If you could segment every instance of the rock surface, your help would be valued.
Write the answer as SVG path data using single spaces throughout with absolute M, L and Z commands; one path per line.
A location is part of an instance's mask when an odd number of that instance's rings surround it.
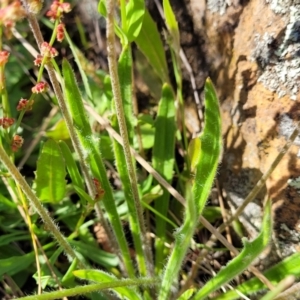
M 207 60 L 210 75 L 215 83 L 222 107 L 224 143 L 224 157 L 220 171 L 220 182 L 234 206 L 238 207 L 243 200 L 270 166 L 292 132 L 295 122 L 300 120 L 300 99 L 299 95 L 300 85 L 300 5 L 293 1 L 263 1 L 259 0 L 243 1 L 209 1 L 205 2 L 190 0 L 189 7 L 196 31 L 201 35 L 205 36 Z M 265 191 L 272 200 L 277 241 L 282 255 L 297 251 L 300 227 L 300 160 L 298 156 L 300 140 L 296 141 L 267 181 L 264 189 L 244 214 L 257 231 L 259 227 Z

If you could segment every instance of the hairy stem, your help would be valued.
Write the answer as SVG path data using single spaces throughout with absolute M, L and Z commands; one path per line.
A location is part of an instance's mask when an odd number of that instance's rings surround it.
M 73 259 L 77 259 L 81 268 L 85 268 L 85 266 L 79 259 L 70 245 L 62 234 L 57 227 L 54 222 L 49 215 L 48 211 L 43 207 L 41 203 L 25 180 L 16 167 L 11 161 L 3 148 L 4 147 L 0 147 L 0 159 L 16 182 L 21 188 L 24 193 L 27 197 L 46 225 L 49 232 L 51 232 L 59 244 L 64 250 L 67 254 L 69 256 Z
M 107 43 L 108 57 L 109 69 L 111 77 L 112 89 L 114 97 L 116 110 L 119 126 L 121 136 L 123 140 L 124 153 L 127 167 L 129 175 L 132 193 L 134 202 L 136 207 L 138 220 L 141 231 L 143 241 L 145 246 L 144 249 L 145 254 L 148 264 L 148 274 L 150 277 L 153 273 L 152 255 L 149 243 L 146 234 L 146 230 L 145 225 L 143 219 L 143 212 L 138 192 L 138 188 L 136 175 L 132 160 L 128 135 L 121 95 L 118 73 L 116 56 L 115 45 L 114 20 L 114 0 L 107 0 Z

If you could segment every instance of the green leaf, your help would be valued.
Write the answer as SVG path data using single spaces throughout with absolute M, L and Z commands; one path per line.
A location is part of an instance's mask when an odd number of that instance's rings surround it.
M 122 46 L 123 45 L 129 44 L 128 43 L 127 35 L 124 32 L 115 21 L 114 23 L 114 27 L 116 35 L 120 38 Z M 107 17 L 106 2 L 105 0 L 100 0 L 98 4 L 98 10 L 99 14 L 100 14 L 106 18 Z
M 149 13 L 146 10 L 145 13 L 144 18 L 141 30 L 139 34 L 135 40 L 135 42 L 141 51 L 148 60 L 163 82 L 170 82 L 168 73 L 168 69 L 166 61 L 165 52 L 157 27 L 155 23 Z
M 93 177 L 99 180 L 105 193 L 102 201 L 113 229 L 121 251 L 128 273 L 133 276 L 134 272 L 127 243 L 124 234 L 120 218 L 119 218 L 112 192 L 112 189 L 109 181 L 107 175 L 101 155 L 99 151 L 99 144 L 97 140 L 93 135 L 84 107 L 78 87 L 76 83 L 75 77 L 70 65 L 65 58 L 62 65 L 64 82 L 64 93 L 68 108 L 71 115 L 74 126 L 74 129 L 84 153 L 86 162 L 91 171 Z
M 195 291 L 195 288 L 191 288 L 193 289 L 189 289 L 184 292 L 177 300 L 186 300 L 191 299 L 192 296 Z
M 98 3 L 98 13 L 103 16 L 106 17 L 107 15 L 106 5 L 106 1 L 104 0 L 100 0 Z
M 56 141 L 62 140 L 66 140 L 70 139 L 69 133 L 66 126 L 65 121 L 62 119 L 61 119 L 49 130 L 46 132 L 46 136 L 49 138 L 51 138 Z
M 88 79 L 83 69 L 81 61 L 79 57 L 80 57 L 81 53 L 79 49 L 75 46 L 68 34 L 66 30 L 65 32 L 65 36 L 71 49 L 73 55 L 75 59 L 75 61 L 78 67 L 82 80 L 84 85 L 85 91 L 89 100 L 92 100 L 92 94 L 91 89 L 89 84 Z
M 155 130 L 154 123 L 152 117 L 149 115 L 142 115 L 138 117 L 138 121 L 141 134 L 142 140 L 143 149 L 150 149 L 152 148 L 154 144 Z M 138 144 L 136 139 L 135 142 L 135 147 L 138 148 Z
M 23 270 L 27 269 L 34 261 L 35 256 L 33 252 L 20 256 L 13 256 L 7 259 L 0 259 L 0 277 L 6 274 L 10 276 L 12 276 Z
M 192 187 L 189 181 L 186 185 L 186 198 L 187 200 L 183 225 L 175 232 L 175 242 L 173 250 L 167 264 L 159 293 L 159 299 L 167 299 L 171 291 L 172 284 L 176 282 L 184 256 L 185 257 L 198 224 L 199 216 L 202 212 L 211 189 L 218 165 L 222 142 L 221 122 L 219 104 L 217 97 L 210 79 L 207 79 L 205 86 L 205 122 L 203 132 L 201 136 L 201 148 L 198 162 L 195 167 L 196 173 L 194 183 Z
M 101 138 L 100 148 L 103 159 L 110 160 L 114 160 L 114 154 L 112 150 L 112 141 L 110 137 L 106 135 L 101 134 Z
M 216 173 L 222 146 L 222 140 L 221 121 L 219 103 L 214 87 L 210 79 L 207 79 L 205 86 L 205 127 L 199 138 L 201 143 L 198 144 L 202 147 L 198 149 L 199 153 L 197 153 L 197 149 L 194 149 L 194 156 L 199 156 L 196 160 L 195 168 L 196 172 L 193 187 L 193 201 L 192 206 L 196 205 L 188 211 L 192 212 L 196 208 L 197 215 L 200 215 L 205 205 L 211 189 Z
M 176 51 L 176 53 L 179 53 L 180 45 L 180 37 L 178 25 L 175 15 L 170 4 L 169 0 L 163 0 L 163 5 L 164 13 L 166 21 L 167 26 L 171 34 L 173 40 L 172 41 L 172 45 Z
M 76 258 L 75 260 L 73 260 L 70 266 L 67 271 L 63 277 L 61 281 L 64 287 L 65 286 L 76 286 L 75 277 L 73 273 L 77 267 L 77 264 L 78 262 Z
M 135 40 L 135 39 L 139 34 L 140 30 L 141 30 L 145 12 L 145 5 L 144 0 L 130 0 L 128 4 L 126 6 L 126 11 L 127 31 L 127 37 L 129 42 L 131 42 Z
M 79 172 L 78 168 L 71 151 L 66 143 L 62 141 L 61 140 L 59 144 L 67 167 L 68 173 L 72 181 L 73 186 L 76 191 L 79 195 L 80 198 L 82 202 L 82 204 L 85 204 L 84 200 L 88 202 L 91 200 L 91 203 L 94 204 L 93 200 L 89 195 L 84 192 L 85 187 L 82 178 L 81 174 Z
M 91 204 L 95 204 L 95 202 L 83 189 L 78 187 L 79 186 L 74 185 L 74 187 L 76 191 L 79 195 L 80 197 L 86 201 Z
M 169 183 L 173 176 L 174 158 L 175 136 L 176 129 L 175 124 L 175 102 L 174 95 L 171 88 L 168 84 L 164 84 L 162 92 L 162 97 L 159 104 L 157 116 L 155 123 L 155 140 L 153 150 L 153 166 Z
M 162 97 L 159 104 L 157 118 L 155 122 L 155 140 L 153 150 L 153 168 L 170 183 L 173 177 L 173 172 L 175 157 L 174 159 L 175 139 L 175 134 L 176 130 L 175 123 L 175 99 L 171 88 L 168 84 L 164 84 L 162 92 Z M 166 235 L 166 223 L 165 219 L 161 218 L 160 215 L 166 217 L 168 212 L 170 195 L 168 191 L 164 190 L 162 196 L 155 200 L 155 208 L 158 213 L 156 216 L 156 235 L 158 238 L 156 242 L 156 260 L 155 264 L 157 273 L 161 273 L 163 266 L 162 262 L 165 260 L 165 250 Z
M 202 214 L 205 219 L 206 219 L 211 223 L 215 222 L 218 219 L 222 218 L 221 210 L 220 207 L 214 206 L 207 206 L 203 209 Z M 205 227 L 201 224 L 200 223 L 198 229 Z
M 268 245 L 271 237 L 272 231 L 271 203 L 270 199 L 266 204 L 261 232 L 257 238 L 253 242 L 248 242 L 245 238 L 243 239 L 244 247 L 241 253 L 226 265 L 226 267 L 222 268 L 217 275 L 206 283 L 198 292 L 193 299 L 198 300 L 206 299 L 207 296 L 235 277 L 243 272 L 247 268 L 251 265 L 251 264 Z
M 5 208 L 6 211 L 12 209 L 17 208 L 17 205 L 11 200 L 10 200 L 2 195 L 1 193 L 0 196 L 0 203 L 2 207 L 2 205 L 6 207 Z M 1 206 L 0 208 L 2 208 Z
M 66 175 L 65 167 L 65 163 L 63 158 L 59 147 L 55 141 L 50 139 L 43 145 L 37 164 L 37 168 L 35 182 L 35 189 L 37 197 L 42 201 L 56 203 L 62 200 L 65 195 L 66 185 L 65 177 Z
M 199 161 L 200 156 L 200 152 L 199 149 L 201 149 L 201 139 L 199 138 L 195 138 L 191 140 L 188 147 L 188 154 L 191 166 L 191 171 L 194 172 L 197 164 Z
M 19 231 L 18 232 L 7 234 L 2 234 L 0 237 L 0 246 L 6 245 L 11 243 L 12 242 L 22 241 L 26 240 L 30 240 L 30 236 L 25 232 Z
M 300 277 L 300 267 L 299 269 L 300 261 L 300 253 L 296 253 L 280 262 L 266 271 L 262 274 L 275 286 L 282 280 L 289 275 L 293 275 L 298 278 Z M 266 286 L 257 278 L 255 277 L 239 285 L 236 290 L 231 290 L 219 296 L 212 298 L 215 300 L 229 300 L 240 299 L 240 294 L 235 291 L 238 291 L 243 294 L 248 295 L 254 294 L 258 292 L 266 289 Z
M 40 258 L 41 267 L 40 274 L 36 271 L 36 272 L 33 276 L 33 277 L 36 281 L 36 283 L 39 283 L 39 279 L 41 279 L 41 285 L 44 290 L 47 286 L 52 287 L 56 287 L 57 285 L 57 280 L 61 281 L 62 275 L 58 270 L 55 265 L 59 256 L 60 256 L 63 251 L 62 248 L 58 248 L 53 253 L 48 261 L 46 261 L 44 257 Z M 56 280 L 53 276 L 52 272 L 54 272 L 56 277 Z M 52 267 L 52 270 L 49 269 L 49 263 Z
M 79 278 L 85 280 L 102 283 L 103 282 L 112 282 L 116 280 L 117 278 L 102 271 L 98 270 L 77 270 L 73 272 L 74 275 Z M 120 288 L 115 288 L 113 289 L 119 298 L 119 299 L 123 299 L 124 296 L 126 299 L 135 300 L 140 300 L 142 299 L 140 295 L 133 288 L 127 287 L 118 287 Z
M 82 189 L 84 189 L 85 188 L 83 182 L 81 174 L 80 174 L 76 163 L 73 157 L 73 155 L 68 146 L 65 142 L 61 141 L 60 140 L 59 145 L 63 156 L 65 161 L 68 172 L 73 184 L 74 185 Z
M 73 240 L 69 243 L 74 246 L 75 246 L 76 250 L 77 251 L 83 255 L 86 259 L 89 259 L 93 261 L 93 262 L 105 267 L 109 268 L 110 267 L 114 267 L 118 266 L 119 262 L 119 260 L 117 256 L 113 254 L 104 251 L 100 249 L 96 246 L 93 246 L 80 241 L 75 241 Z

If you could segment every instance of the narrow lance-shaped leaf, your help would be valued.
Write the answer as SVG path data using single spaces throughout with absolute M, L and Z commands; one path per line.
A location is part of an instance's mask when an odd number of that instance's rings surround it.
M 159 104 L 157 118 L 155 122 L 155 140 L 153 150 L 153 166 L 157 172 L 165 178 L 169 182 L 171 182 L 173 175 L 174 159 L 175 137 L 176 128 L 175 127 L 175 102 L 174 95 L 171 88 L 168 84 L 164 84 L 162 92 L 162 97 Z M 166 236 L 166 221 L 156 214 L 156 235 L 158 238 L 156 242 L 156 252 L 155 262 L 156 272 L 158 273 L 162 270 L 164 258 L 164 247 Z M 169 205 L 169 201 L 170 195 L 168 191 L 164 190 L 163 195 L 155 200 L 155 210 L 166 218 Z
M 21 256 L 13 256 L 9 258 L 4 259 L 0 259 L 0 275 L 1 277 L 5 274 L 12 276 L 19 273 L 19 272 L 28 268 L 34 261 L 35 257 L 33 251 L 29 253 Z
M 82 179 L 82 177 L 79 172 L 78 168 L 71 152 L 68 146 L 64 141 L 60 141 L 59 144 L 60 147 L 65 160 L 67 169 L 73 184 L 81 188 L 82 189 L 84 189 L 84 185 Z
M 216 290 L 226 283 L 231 280 L 236 276 L 242 273 L 246 268 L 250 266 L 252 262 L 256 259 L 269 243 L 272 232 L 271 202 L 270 200 L 266 203 L 266 207 L 264 213 L 264 217 L 262 226 L 262 230 L 258 237 L 254 241 L 250 242 L 247 241 L 246 238 L 243 239 L 244 247 L 241 253 L 231 261 L 213 278 L 206 283 L 195 296 L 193 299 L 198 300 L 206 299 L 208 295 Z
M 201 143 L 198 145 L 202 147 L 197 151 L 201 152 L 197 156 L 199 161 L 194 163 L 196 172 L 193 187 L 193 196 L 197 211 L 198 216 L 201 214 L 211 189 L 216 172 L 222 147 L 222 141 L 221 122 L 219 104 L 217 96 L 211 80 L 207 78 L 205 86 L 205 126 L 199 138 L 200 138 Z
M 86 157 L 86 161 L 92 173 L 93 177 L 99 181 L 105 193 L 102 200 L 109 218 L 122 254 L 126 268 L 130 276 L 134 276 L 134 272 L 131 260 L 127 243 L 125 238 L 120 219 L 118 215 L 112 192 L 111 186 L 107 177 L 106 170 L 104 166 L 102 158 L 99 151 L 97 142 L 92 134 L 91 128 L 86 114 L 78 87 L 76 83 L 75 77 L 70 65 L 66 59 L 64 58 L 62 68 L 63 66 L 64 88 L 64 92 L 66 100 L 74 125 L 75 130 L 84 153 Z
M 280 262 L 276 265 L 265 271 L 263 275 L 274 285 L 276 286 L 278 283 L 289 275 L 293 275 L 298 278 L 300 277 L 300 267 L 299 269 L 300 261 L 300 253 L 296 253 Z M 213 298 L 215 300 L 230 300 L 239 299 L 240 295 L 237 291 L 241 293 L 246 295 L 250 295 L 266 289 L 266 286 L 256 277 L 255 277 L 237 286 L 235 290 L 230 290 L 224 294 Z
M 68 172 L 68 173 L 77 192 L 78 192 L 76 188 L 80 188 L 78 189 L 83 190 L 85 189 L 84 183 L 83 185 L 82 177 L 79 172 L 78 168 L 71 152 L 68 146 L 64 141 L 60 141 L 59 144 L 60 147 L 65 161 Z M 83 201 L 84 198 L 85 200 L 87 199 L 80 194 L 80 193 L 78 193 L 82 202 L 82 204 L 86 204 Z
M 173 250 L 166 266 L 159 294 L 159 299 L 168 299 L 173 284 L 177 286 L 178 274 L 180 270 L 182 262 L 186 254 L 198 223 L 199 216 L 204 206 L 211 189 L 216 172 L 221 150 L 221 144 L 222 140 L 221 129 L 220 111 L 217 97 L 210 79 L 207 79 L 205 86 L 205 122 L 203 132 L 201 136 L 201 147 L 199 156 L 195 155 L 199 159 L 195 163 L 196 177 L 192 189 L 188 188 L 186 198 L 187 200 L 184 221 L 182 227 L 178 229 L 175 235 L 175 242 Z
M 169 0 L 163 0 L 163 6 L 166 23 L 173 39 L 171 43 L 176 53 L 179 53 L 180 47 L 180 41 L 178 24 L 174 13 L 170 4 Z
M 130 42 L 134 41 L 137 36 L 138 36 L 141 29 L 145 12 L 145 4 L 144 0 L 130 0 L 128 4 L 126 6 L 126 11 L 127 31 L 127 37 L 129 42 Z
M 146 10 L 144 17 L 143 24 L 141 30 L 139 34 L 135 40 L 135 42 L 141 51 L 145 56 L 163 82 L 170 82 L 169 78 L 167 65 L 165 56 L 165 52 L 161 38 L 155 23 L 148 12 Z
M 66 175 L 64 159 L 63 158 L 59 147 L 55 141 L 50 139 L 44 144 L 37 162 L 37 168 L 35 182 L 35 189 L 37 197 L 42 201 L 47 202 L 52 202 L 56 203 L 60 201 L 64 197 L 65 193 L 66 185 L 65 177 Z

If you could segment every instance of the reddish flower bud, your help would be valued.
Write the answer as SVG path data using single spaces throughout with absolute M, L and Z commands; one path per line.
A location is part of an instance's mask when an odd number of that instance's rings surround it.
M 10 54 L 8 51 L 2 50 L 4 51 L 0 51 L 0 66 L 4 66 L 7 62 Z
M 21 98 L 17 106 L 17 111 L 25 110 L 28 111 L 32 110 L 33 104 L 34 104 L 34 100 L 29 100 Z
M 50 7 L 50 9 L 46 14 L 46 16 L 50 18 L 51 21 L 54 21 L 61 18 L 62 14 L 63 13 L 67 13 L 71 11 L 71 7 L 70 3 L 60 3 L 59 1 L 55 0 L 54 0 Z
M 44 82 L 38 82 L 32 89 L 32 93 L 36 93 L 35 94 L 46 92 L 48 89 L 48 84 Z
M 60 23 L 57 27 L 57 33 L 56 37 L 58 42 L 62 42 L 62 39 L 63 41 L 65 35 L 64 31 L 65 25 L 64 23 Z
M 58 55 L 58 53 L 56 49 L 55 48 L 50 46 L 49 43 L 45 42 L 44 41 L 41 45 L 41 55 L 46 57 L 50 57 L 52 58 Z
M 13 118 L 5 117 L 1 118 L 0 119 L 0 126 L 1 126 L 5 129 L 6 129 L 13 125 L 15 121 Z
M 39 54 L 38 54 L 35 60 L 34 59 L 34 63 L 36 66 L 40 66 L 43 60 L 43 56 Z
M 13 138 L 13 139 L 11 143 L 11 148 L 13 152 L 15 152 L 22 147 L 24 140 L 21 136 L 17 135 L 16 134 Z
M 22 19 L 25 15 L 25 11 L 22 6 L 20 1 L 19 0 L 15 0 L 13 1 L 1 1 L 0 16 L 0 25 L 4 25 L 5 26 L 4 33 L 7 38 L 11 38 L 12 35 L 11 30 L 15 25 L 16 22 Z

